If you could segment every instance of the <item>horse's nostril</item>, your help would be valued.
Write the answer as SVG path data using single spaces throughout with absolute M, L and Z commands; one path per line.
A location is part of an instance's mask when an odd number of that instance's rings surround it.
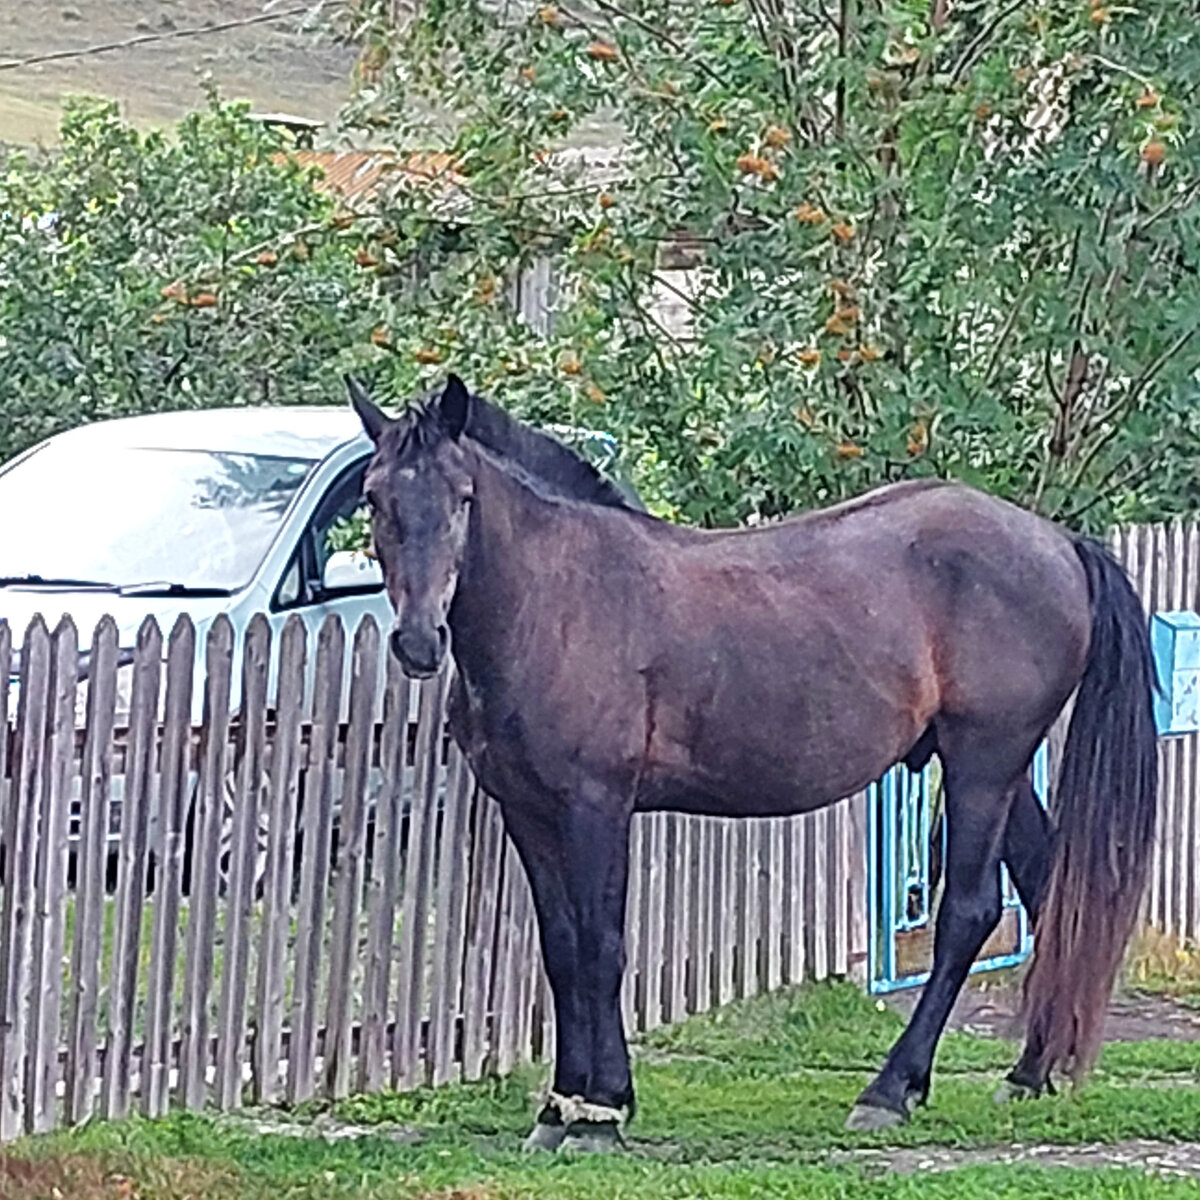
M 443 625 L 439 625 L 437 631 L 439 646 L 439 655 L 444 656 L 447 650 L 449 639 L 449 632 L 447 626 Z
M 404 658 L 401 631 L 394 628 L 390 635 L 390 646 L 391 652 L 398 660 L 403 661 Z

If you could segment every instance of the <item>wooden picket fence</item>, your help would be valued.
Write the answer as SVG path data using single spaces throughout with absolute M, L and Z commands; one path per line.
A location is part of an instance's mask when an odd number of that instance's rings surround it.
M 182 617 L 168 637 L 150 620 L 138 635 L 128 715 L 117 713 L 118 631 L 109 619 L 94 631 L 87 684 L 77 685 L 78 634 L 68 620 L 51 633 L 38 618 L 23 635 L 17 713 L 0 689 L 0 834 L 4 854 L 0 914 L 0 1140 L 102 1117 L 304 1099 L 481 1077 L 542 1056 L 552 1044 L 552 1017 L 527 883 L 494 801 L 481 793 L 445 730 L 446 677 L 410 685 L 384 650 L 371 617 L 356 630 L 346 671 L 346 630 L 330 617 L 312 647 L 301 619 L 293 616 L 277 639 L 261 616 L 248 627 L 239 656 L 229 621 L 219 618 L 205 639 L 202 722 L 192 724 L 196 630 Z M 633 825 L 625 1015 L 631 1030 L 642 1030 L 789 982 L 850 971 L 865 954 L 862 803 L 854 800 L 809 817 L 728 822 L 671 815 L 638 816 Z M 8 679 L 13 633 L 0 621 L 0 679 Z M 119 799 L 114 870 L 108 828 Z M 86 716 L 75 719 L 78 686 L 86 686 Z M 420 688 L 415 721 L 409 720 L 411 687 Z
M 1200 735 L 1192 733 L 1159 739 L 1159 814 L 1154 856 L 1144 907 L 1144 919 L 1155 929 L 1189 942 L 1200 942 Z M 1128 527 L 1115 532 L 1109 544 L 1127 571 L 1148 611 L 1200 611 L 1200 524 L 1190 521 L 1160 525 Z

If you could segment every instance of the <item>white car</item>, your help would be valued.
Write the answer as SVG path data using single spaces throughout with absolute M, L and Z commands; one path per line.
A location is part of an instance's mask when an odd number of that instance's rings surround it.
M 117 623 L 122 649 L 132 653 L 139 625 L 148 614 L 157 617 L 165 638 L 179 613 L 190 613 L 197 629 L 196 718 L 201 707 L 205 637 L 215 617 L 227 614 L 239 639 L 254 614 L 264 612 L 278 635 L 291 613 L 298 613 L 314 634 L 328 613 L 340 615 L 350 635 L 368 611 L 387 629 L 392 616 L 376 565 L 327 550 L 327 534 L 334 523 L 360 506 L 363 470 L 373 447 L 349 408 L 239 408 L 189 411 L 121 419 L 84 426 L 41 443 L 0 470 L 0 618 L 8 621 L 18 646 L 33 615 L 40 613 L 52 628 L 65 613 L 75 620 L 85 651 L 99 619 L 110 614 Z

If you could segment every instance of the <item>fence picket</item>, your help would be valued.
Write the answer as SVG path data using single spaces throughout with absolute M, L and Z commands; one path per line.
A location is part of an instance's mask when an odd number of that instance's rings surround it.
M 199 771 L 195 792 L 192 828 L 193 848 L 190 877 L 178 1094 L 182 1106 L 193 1111 L 204 1107 L 208 1081 L 210 1012 L 209 1008 L 214 962 L 217 892 L 217 864 L 225 782 L 234 631 L 230 622 L 223 614 L 215 620 L 206 637 L 206 675 L 201 735 Z
M 330 968 L 325 1048 L 325 1093 L 332 1098 L 342 1098 L 350 1091 L 353 1011 L 358 953 L 358 915 L 362 896 L 367 827 L 367 790 L 380 645 L 378 625 L 369 614 L 361 622 L 354 638 L 350 700 L 349 724 L 346 738 L 344 783 L 340 813 L 338 858 L 329 962 Z
M 380 748 L 381 788 L 376 805 L 376 822 L 368 905 L 368 930 L 364 969 L 362 1030 L 356 1087 L 360 1092 L 378 1091 L 386 1079 L 388 1010 L 398 894 L 401 873 L 410 684 L 395 655 L 388 654 Z
M 686 1012 L 693 1013 L 707 1011 L 710 975 L 707 921 L 710 915 L 709 894 L 710 889 L 708 847 L 709 819 L 694 816 L 688 823 L 688 920 L 686 935 L 689 952 L 689 961 L 686 982 Z
M 97 1027 L 103 929 L 108 821 L 111 792 L 111 750 L 115 717 L 118 632 L 114 619 L 106 616 L 95 629 L 91 648 L 85 720 L 86 727 L 81 768 L 80 828 L 77 860 L 75 924 L 71 962 L 71 1005 L 67 1051 L 65 1113 L 67 1124 L 80 1124 L 92 1117 L 96 1095 Z M 0 646 L 0 673 L 6 656 Z M 0 738 L 0 756 L 2 760 L 4 739 Z M 0 706 L 0 726 L 4 713 Z
M 303 715 L 307 653 L 306 628 L 301 617 L 294 613 L 288 620 L 281 635 L 276 700 L 276 720 L 271 756 L 267 854 L 261 935 L 255 996 L 256 1028 L 252 1060 L 254 1100 L 270 1104 L 279 1100 L 282 1081 L 280 1072 L 286 981 L 286 959 L 290 921 L 300 769 L 300 728 Z
M 32 990 L 26 1084 L 27 1126 L 30 1133 L 46 1133 L 55 1126 L 59 1041 L 63 976 L 62 968 L 66 890 L 69 783 L 74 753 L 74 726 L 79 652 L 77 629 L 69 617 L 62 618 L 52 639 L 51 709 L 48 713 L 44 789 L 40 798 L 41 813 L 36 866 L 36 909 L 33 928 Z
M 421 684 L 414 764 L 414 782 L 402 908 L 400 945 L 397 962 L 399 992 L 392 1058 L 393 1085 L 410 1088 L 421 1081 L 422 1028 L 425 1006 L 428 922 L 432 888 L 437 820 L 437 806 L 445 701 L 449 677 L 448 669 Z
M 160 780 L 154 850 L 157 873 L 154 892 L 154 907 L 145 1030 L 142 1057 L 141 1109 L 146 1116 L 159 1117 L 167 1112 L 171 1063 L 171 1016 L 177 966 L 179 920 L 184 861 L 188 767 L 196 633 L 190 618 L 184 615 L 178 618 L 168 640 L 164 713 L 160 759 Z
M 473 780 L 466 762 L 458 748 L 452 746 L 447 772 L 446 797 L 443 811 L 439 855 L 430 1009 L 430 1040 L 427 1075 L 430 1083 L 437 1085 L 450 1081 L 455 1075 L 455 1026 L 460 1003 L 460 987 L 464 946 L 465 888 L 467 877 L 467 832 Z
M 150 811 L 154 802 L 158 707 L 162 658 L 162 635 L 156 622 L 148 616 L 139 630 L 134 657 L 126 780 L 122 806 L 113 950 L 109 981 L 109 1017 L 101 1091 L 101 1115 L 106 1119 L 121 1119 L 128 1114 L 132 1079 L 138 972 L 141 949 L 141 934 L 145 903 Z
M 468 918 L 468 927 L 463 1007 L 463 1075 L 466 1080 L 478 1079 L 485 1069 L 491 1043 L 491 1027 L 489 1005 L 493 972 L 500 873 L 506 840 L 499 808 L 495 801 L 481 792 L 476 798 L 474 848 Z
M 216 1105 L 224 1111 L 241 1105 L 244 1069 L 246 1057 L 247 1001 L 250 944 L 252 939 L 257 847 L 263 803 L 267 683 L 273 633 L 265 617 L 258 613 L 248 625 L 243 646 L 241 702 L 237 731 L 231 844 L 223 936 L 224 952 L 217 1032 Z
M 679 1022 L 686 1014 L 685 978 L 687 963 L 686 929 L 688 888 L 686 860 L 687 840 L 686 817 L 676 813 L 664 814 L 664 848 L 666 864 L 664 906 L 664 1015 L 667 1023 Z
M 19 696 L 11 785 L 4 826 L 3 908 L 0 917 L 0 1141 L 10 1140 L 25 1131 L 26 1097 L 24 1093 L 27 1007 L 31 999 L 29 988 L 38 809 L 44 775 L 45 730 L 50 700 L 51 646 L 49 633 L 40 614 L 29 624 L 21 650 Z
M 312 700 L 312 722 L 303 807 L 301 878 L 298 908 L 290 1047 L 286 1097 L 290 1105 L 312 1098 L 315 1088 L 318 992 L 332 832 L 333 786 L 346 635 L 339 617 L 331 614 L 324 620 L 318 637 Z

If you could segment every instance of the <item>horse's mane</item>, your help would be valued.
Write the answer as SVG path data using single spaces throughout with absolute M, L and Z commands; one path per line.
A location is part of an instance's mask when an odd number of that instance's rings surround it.
M 581 455 L 555 438 L 520 422 L 482 397 L 472 396 L 465 434 L 534 488 L 558 497 L 610 507 L 637 509 L 635 503 Z M 397 449 L 401 454 L 406 447 L 420 448 L 429 446 L 443 435 L 435 396 L 410 407 L 404 418 L 402 439 Z

